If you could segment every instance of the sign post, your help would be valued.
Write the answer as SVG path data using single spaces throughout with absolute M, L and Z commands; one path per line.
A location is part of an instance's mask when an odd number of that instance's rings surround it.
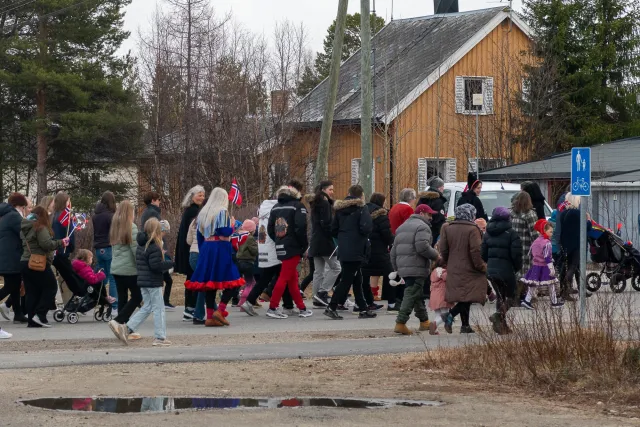
M 590 148 L 580 147 L 574 147 L 571 153 L 571 194 L 575 196 L 587 197 L 591 196 L 591 152 Z M 584 328 L 586 313 L 586 248 L 587 244 L 586 231 L 586 202 L 581 201 L 580 206 L 580 281 L 579 285 L 580 307 L 580 325 Z

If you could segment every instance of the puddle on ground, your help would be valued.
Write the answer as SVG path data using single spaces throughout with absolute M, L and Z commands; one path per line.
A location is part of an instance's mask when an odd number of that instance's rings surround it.
M 115 413 L 170 412 L 181 410 L 203 410 L 226 409 L 258 408 L 265 409 L 307 407 L 345 408 L 351 409 L 407 407 L 440 406 L 443 402 L 431 401 L 421 401 L 378 399 L 309 398 L 223 398 L 201 397 L 149 397 L 139 398 L 89 397 L 85 398 L 44 398 L 18 401 L 24 405 L 53 410 Z

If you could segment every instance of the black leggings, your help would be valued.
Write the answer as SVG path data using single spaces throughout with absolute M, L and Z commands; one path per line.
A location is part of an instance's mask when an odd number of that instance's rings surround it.
M 362 274 L 360 269 L 361 267 L 361 262 L 341 262 L 341 279 L 332 296 L 329 306 L 330 309 L 335 310 L 339 304 L 343 304 L 347 297 L 350 288 L 353 287 L 353 291 L 357 305 L 360 310 L 367 310 L 367 304 L 364 298 L 363 291 Z
M 563 295 L 567 295 L 572 288 L 572 281 L 575 276 L 575 278 L 577 283 L 580 284 L 580 273 L 579 269 L 580 265 L 580 251 L 581 250 L 577 249 L 567 254 L 566 259 L 566 270 L 565 274 L 564 279 L 561 286 Z
M 471 302 L 459 302 L 450 310 L 450 314 L 454 317 L 459 314 L 462 322 L 462 326 L 469 326 Z
M 56 255 L 53 261 L 53 265 L 56 269 L 65 282 L 68 288 L 74 296 L 84 296 L 86 293 L 85 289 L 77 282 L 76 278 L 73 274 L 73 269 L 70 261 L 68 257 L 61 255 Z M 55 301 L 55 294 L 54 299 Z
M 170 299 L 173 281 L 171 275 L 168 271 L 163 273 L 163 279 L 165 284 L 163 298 L 164 296 L 164 303 L 166 307 L 170 302 Z
M 281 264 L 277 264 L 277 265 L 260 269 L 260 277 L 258 281 L 254 286 L 247 299 L 251 304 L 255 305 L 257 302 L 257 298 L 269 287 L 270 283 L 276 281 L 280 273 L 281 268 Z
M 312 283 L 315 269 L 315 264 L 313 258 L 308 258 L 309 271 L 308 275 L 304 278 L 300 284 L 300 289 L 304 292 L 308 286 Z
M 54 300 L 57 290 L 57 282 L 54 273 L 48 263 L 44 271 L 40 272 L 29 269 L 27 262 L 23 262 L 22 274 L 24 279 L 26 295 L 26 310 L 28 318 L 31 319 L 36 315 L 40 318 L 45 318 L 51 307 L 51 301 Z M 14 305 L 19 299 L 19 298 L 14 301 Z
M 18 318 L 22 316 L 22 311 L 20 293 L 20 286 L 22 281 L 22 277 L 20 273 L 14 274 L 4 274 L 4 287 L 0 291 L 0 301 L 4 300 L 9 294 L 13 303 L 13 307 L 14 315 Z
M 118 294 L 118 315 L 114 320 L 119 323 L 123 324 L 128 322 L 135 310 L 139 307 L 142 302 L 142 297 L 140 289 L 137 285 L 137 276 L 129 276 L 113 275 L 115 280 Z M 131 297 L 129 300 L 129 291 L 131 293 Z

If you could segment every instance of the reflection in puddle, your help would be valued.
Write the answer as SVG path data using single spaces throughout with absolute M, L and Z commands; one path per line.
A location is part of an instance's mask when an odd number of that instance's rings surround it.
M 179 410 L 235 409 L 240 408 L 261 408 L 268 409 L 290 407 L 329 407 L 359 409 L 370 408 L 388 408 L 396 406 L 410 407 L 433 406 L 441 406 L 443 402 L 376 399 L 305 398 L 221 398 L 199 397 L 157 397 L 131 398 L 96 397 L 92 398 L 45 398 L 19 401 L 26 405 L 46 409 L 70 411 L 86 411 L 116 413 L 167 412 Z

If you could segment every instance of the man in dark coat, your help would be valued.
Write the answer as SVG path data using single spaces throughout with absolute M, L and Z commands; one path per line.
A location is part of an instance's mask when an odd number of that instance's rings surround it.
M 4 285 L 0 290 L 0 302 L 10 294 L 14 310 L 14 323 L 26 323 L 27 319 L 22 312 L 20 290 L 22 280 L 20 259 L 23 251 L 23 244 L 20 236 L 22 219 L 30 213 L 30 202 L 21 193 L 12 193 L 8 199 L 8 203 L 0 203 L 0 274 L 4 279 Z M 4 304 L 0 303 L 0 314 L 9 321 L 9 308 Z M 0 328 L 0 336 L 2 331 Z
M 434 176 L 428 180 L 429 187 L 427 191 L 419 193 L 417 206 L 424 204 L 428 205 L 435 212 L 432 217 L 431 226 L 434 245 L 438 240 L 441 227 L 446 221 L 447 214 L 446 209 L 447 199 L 443 196 L 444 188 L 444 182 L 441 178 Z
M 466 191 L 462 193 L 462 195 L 458 202 L 456 207 L 462 206 L 464 204 L 470 204 L 476 209 L 476 219 L 481 218 L 488 222 L 488 217 L 484 209 L 482 202 L 479 198 L 482 188 L 482 181 L 478 180 L 475 173 L 469 172 Z
M 341 266 L 342 274 L 341 279 L 324 314 L 334 320 L 343 319 L 336 311 L 338 306 L 345 300 L 352 285 L 357 307 L 360 309 L 360 318 L 369 318 L 376 317 L 375 312 L 369 310 L 363 295 L 361 265 L 367 260 L 370 250 L 369 236 L 372 230 L 372 223 L 371 216 L 363 200 L 364 192 L 361 186 L 355 185 L 350 187 L 348 197 L 344 200 L 336 202 L 334 206 L 336 211 L 332 226 L 332 234 L 338 241 L 338 256 Z
M 318 190 L 310 202 L 311 214 L 311 238 L 308 257 L 313 259 L 314 268 L 313 281 L 313 304 L 317 307 L 327 307 L 329 302 L 328 293 L 333 286 L 340 272 L 340 265 L 334 252 L 336 247 L 331 234 L 331 227 L 333 216 L 333 183 L 329 180 L 320 182 Z
M 509 210 L 504 207 L 496 207 L 492 213 L 492 217 L 487 226 L 487 230 L 483 238 L 481 250 L 483 259 L 487 264 L 487 274 L 498 296 L 496 311 L 490 318 L 495 332 L 501 334 L 509 333 L 509 329 L 506 323 L 506 314 L 511 302 L 515 298 L 516 284 L 516 274 L 522 267 L 522 245 L 518 234 L 512 229 Z

